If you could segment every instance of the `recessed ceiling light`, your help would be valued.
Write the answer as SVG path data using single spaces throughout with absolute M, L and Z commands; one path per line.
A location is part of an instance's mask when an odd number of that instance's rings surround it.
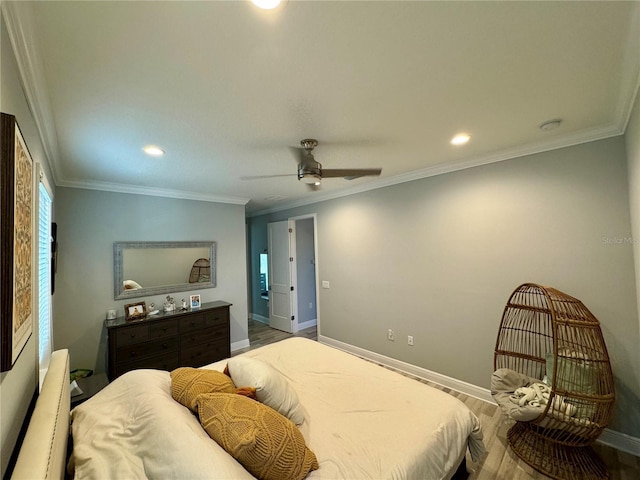
M 452 138 L 450 142 L 453 145 L 461 145 L 465 144 L 469 141 L 471 137 L 468 134 L 464 133 L 459 133 Z
M 253 4 L 262 9 L 273 9 L 277 7 L 281 2 L 281 0 L 251 0 Z
M 164 155 L 165 151 L 160 148 L 160 147 L 153 145 L 148 145 L 143 148 L 143 151 L 147 154 L 153 156 L 160 156 Z
M 561 125 L 562 121 L 561 119 L 555 119 L 542 123 L 539 127 L 539 129 L 544 132 L 550 131 L 555 129 L 559 127 Z

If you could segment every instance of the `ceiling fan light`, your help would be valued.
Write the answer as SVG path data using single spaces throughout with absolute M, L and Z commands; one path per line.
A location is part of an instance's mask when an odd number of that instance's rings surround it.
M 318 175 L 314 173 L 310 173 L 306 172 L 308 173 L 299 173 L 298 178 L 301 182 L 308 184 L 315 185 L 320 185 L 321 177 Z

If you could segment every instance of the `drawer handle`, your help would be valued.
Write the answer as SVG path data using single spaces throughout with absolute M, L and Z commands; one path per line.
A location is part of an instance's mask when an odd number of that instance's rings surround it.
M 136 334 L 134 333 L 133 332 L 130 336 L 131 339 L 135 338 Z
M 168 346 L 165 342 L 163 345 L 162 343 L 162 348 L 165 349 L 169 348 L 168 347 Z
M 131 351 L 133 352 L 130 352 L 130 357 L 135 357 L 136 353 L 135 355 L 135 352 Z

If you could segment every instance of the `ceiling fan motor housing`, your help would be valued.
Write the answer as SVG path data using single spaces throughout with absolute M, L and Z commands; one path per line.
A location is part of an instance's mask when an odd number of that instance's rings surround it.
M 311 184 L 317 184 L 321 181 L 322 177 L 322 172 L 321 165 L 317 162 L 312 163 L 300 164 L 298 170 L 298 179 L 304 183 Z

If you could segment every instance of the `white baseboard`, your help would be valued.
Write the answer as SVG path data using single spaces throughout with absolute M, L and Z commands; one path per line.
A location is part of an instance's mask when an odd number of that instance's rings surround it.
M 325 336 L 319 335 L 318 341 L 335 347 L 342 350 L 362 357 L 377 363 L 387 366 L 432 382 L 447 388 L 449 388 L 489 403 L 494 403 L 489 390 L 462 381 L 395 359 L 348 344 L 335 340 Z
M 251 313 L 250 315 L 252 320 L 262 323 L 269 325 L 269 318 L 263 316 L 255 313 Z
M 597 442 L 639 457 L 640 457 L 640 438 L 635 437 L 609 429 L 605 429 L 597 441 Z
M 304 329 L 318 325 L 317 324 L 317 319 L 313 319 L 299 324 L 297 325 L 297 329 L 298 331 Z
M 321 335 L 317 338 L 320 342 L 378 363 L 418 377 L 464 394 L 495 405 L 496 403 L 491 395 L 490 390 L 480 387 L 395 359 Z M 609 429 L 605 429 L 597 441 L 598 442 L 636 456 L 640 456 L 640 438 L 635 437 Z
M 250 343 L 248 337 L 247 339 L 236 342 L 231 343 L 231 349 L 230 347 L 231 352 L 236 352 L 235 351 L 250 347 Z
M 252 320 L 268 325 L 269 325 L 269 318 L 263 316 L 255 313 L 251 313 L 250 316 Z M 317 325 L 317 319 L 313 319 L 308 321 L 301 323 L 297 325 L 297 330 L 301 330 L 307 328 L 312 327 Z

